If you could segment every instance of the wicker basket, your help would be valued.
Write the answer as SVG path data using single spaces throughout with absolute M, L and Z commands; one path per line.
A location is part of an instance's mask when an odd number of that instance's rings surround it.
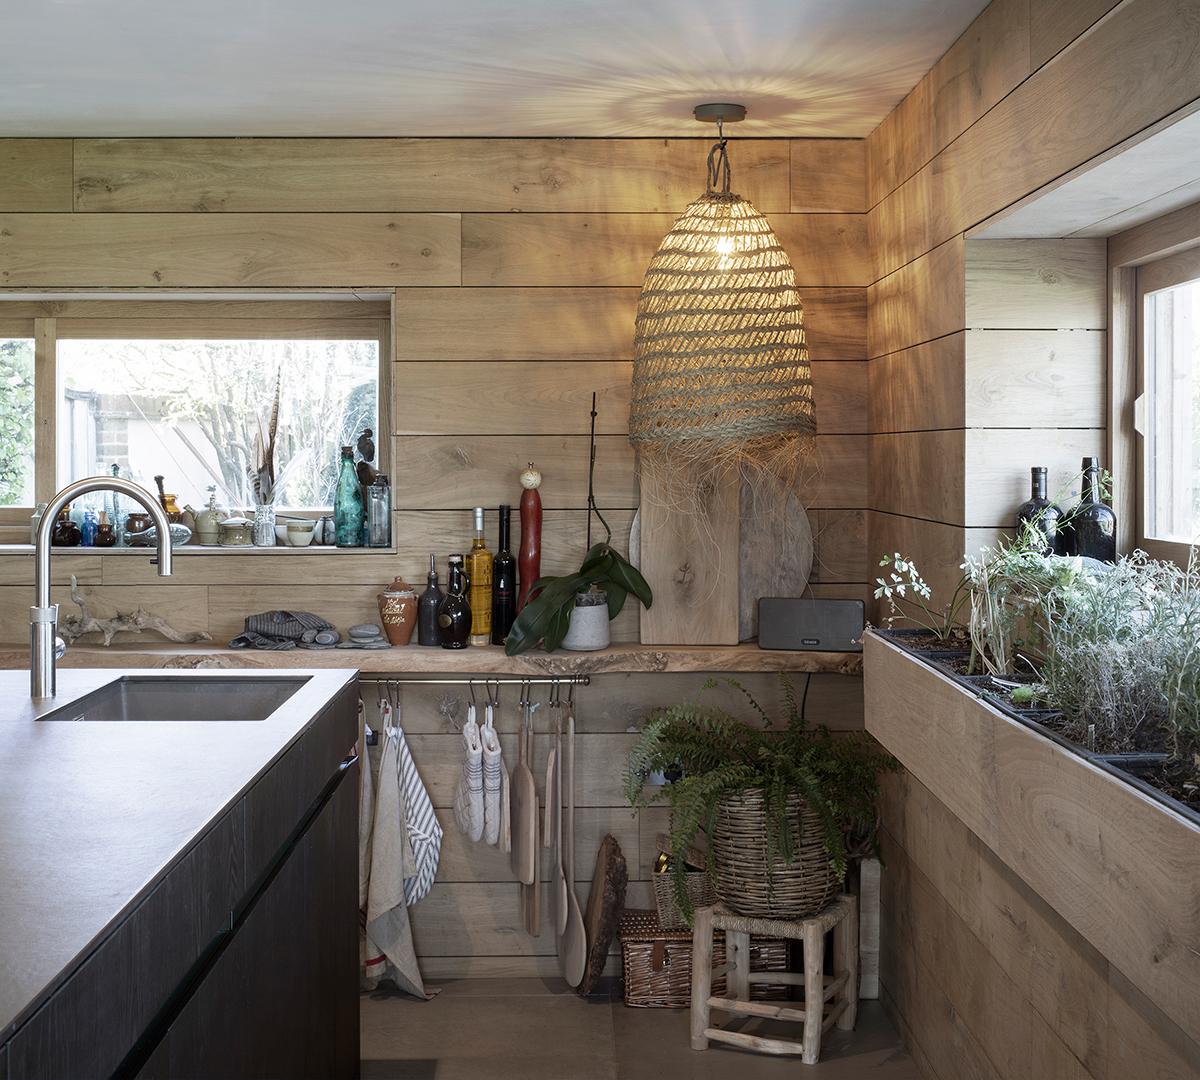
M 654 911 L 630 909 L 623 912 L 620 929 L 624 975 L 624 1001 L 627 1006 L 645 1008 L 686 1008 L 690 1006 L 692 959 L 692 935 L 690 931 L 663 930 Z M 785 940 L 753 937 L 751 941 L 750 970 L 786 972 L 789 968 L 789 947 Z M 789 988 L 784 984 L 753 983 L 750 996 L 755 1000 L 787 1000 Z M 724 963 L 724 935 L 717 935 L 714 943 L 713 960 L 714 966 Z M 725 977 L 713 980 L 712 995 L 721 997 L 725 991 Z
M 768 860 L 765 799 L 763 789 L 748 789 L 720 800 L 710 847 L 717 879 L 716 888 L 721 900 L 731 910 L 744 916 L 799 920 L 818 913 L 829 903 L 839 886 L 824 845 L 822 820 L 796 793 L 788 797 L 788 813 L 792 823 L 794 855 L 792 861 Z
M 653 874 L 653 886 L 659 924 L 663 930 L 688 929 L 688 922 L 681 910 L 676 898 L 674 876 L 668 872 Z M 713 905 L 716 901 L 716 891 L 711 875 L 706 872 L 688 872 L 686 876 L 686 888 L 693 910 L 698 907 Z

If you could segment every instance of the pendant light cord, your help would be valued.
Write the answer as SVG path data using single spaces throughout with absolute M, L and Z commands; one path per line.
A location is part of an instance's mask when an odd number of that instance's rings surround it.
M 727 141 L 723 133 L 723 120 L 717 119 L 718 141 L 710 150 L 707 161 L 707 177 L 706 194 L 713 194 L 719 184 L 721 194 L 729 194 L 731 178 L 727 149 Z

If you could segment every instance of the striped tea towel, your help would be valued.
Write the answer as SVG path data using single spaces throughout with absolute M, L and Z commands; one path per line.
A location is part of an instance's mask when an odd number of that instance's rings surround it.
M 421 779 L 402 730 L 397 728 L 401 781 L 405 799 L 406 825 L 412 852 L 412 862 L 404 882 L 405 899 L 409 906 L 414 905 L 427 895 L 434 881 L 439 863 L 443 832 L 427 790 Z

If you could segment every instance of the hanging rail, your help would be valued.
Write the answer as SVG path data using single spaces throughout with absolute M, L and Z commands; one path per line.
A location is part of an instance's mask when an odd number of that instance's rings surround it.
M 483 684 L 493 685 L 590 685 L 590 674 L 544 677 L 506 677 L 496 678 L 484 676 L 474 678 L 470 677 L 446 678 L 408 678 L 403 676 L 383 677 L 359 676 L 359 682 L 381 684 L 392 683 L 400 685 L 475 685 Z

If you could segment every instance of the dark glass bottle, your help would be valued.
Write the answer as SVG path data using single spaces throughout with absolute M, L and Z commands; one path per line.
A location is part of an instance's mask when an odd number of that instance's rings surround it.
M 516 616 L 517 563 L 510 549 L 510 505 L 502 504 L 499 508 L 499 538 L 498 549 L 493 561 L 492 610 L 491 642 L 502 646 Z
M 1062 515 L 1061 509 L 1047 498 L 1047 469 L 1043 466 L 1031 468 L 1031 498 L 1019 507 L 1016 516 L 1016 525 L 1018 537 L 1022 535 L 1028 522 L 1044 539 L 1044 545 L 1040 553 L 1046 555 L 1061 553 L 1059 530 L 1059 522 Z
M 439 611 L 445 595 L 440 586 L 436 566 L 435 555 L 430 553 L 430 567 L 427 578 L 427 587 L 419 599 L 418 616 L 418 644 L 424 646 L 440 646 L 441 640 L 438 619 Z
M 464 569 L 462 554 L 449 556 L 448 584 L 446 596 L 439 609 L 438 620 L 440 644 L 444 649 L 462 649 L 468 646 L 472 615 L 468 597 L 469 579 Z
M 70 507 L 64 507 L 60 512 L 59 516 L 52 529 L 51 538 L 52 546 L 67 547 L 79 546 L 81 542 L 81 531 L 78 525 L 70 519 Z
M 1070 525 L 1072 554 L 1110 563 L 1116 562 L 1116 520 L 1114 512 L 1101 501 L 1100 469 L 1098 457 L 1084 457 L 1083 462 L 1083 480 L 1080 502 L 1071 516 Z
M 96 530 L 95 543 L 97 547 L 107 548 L 115 546 L 116 538 L 114 527 L 109 521 L 107 511 L 101 509 Z

